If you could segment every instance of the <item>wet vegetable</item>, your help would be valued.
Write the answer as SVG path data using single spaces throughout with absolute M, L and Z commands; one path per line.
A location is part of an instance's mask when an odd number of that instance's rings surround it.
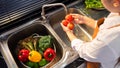
M 55 51 L 51 48 L 47 48 L 44 53 L 44 58 L 48 61 L 49 61 L 53 60 L 56 56 L 56 55 Z
M 74 24 L 72 23 L 70 23 L 66 26 L 71 30 L 75 29 L 74 28 Z
M 45 51 L 47 48 L 52 47 L 52 36 L 48 35 L 49 36 L 42 36 L 39 40 L 39 46 L 40 50 Z
M 39 62 L 42 58 L 42 56 L 39 52 L 35 51 L 31 51 L 29 54 L 28 59 L 33 62 Z
M 31 68 L 39 68 L 43 66 L 44 66 L 49 63 L 44 57 L 44 53 L 46 49 L 51 47 L 52 49 L 53 47 L 53 37 L 49 35 L 43 36 L 41 36 L 35 33 L 35 34 L 32 35 L 24 39 L 19 41 L 17 47 L 16 52 L 19 60 L 23 62 L 22 63 L 26 65 Z
M 73 19 L 72 15 L 69 14 L 65 16 L 65 20 L 62 20 L 62 24 L 67 27 L 71 30 L 75 29 L 74 28 L 74 22 L 73 24 L 74 17 Z
M 19 60 L 23 62 L 26 62 L 28 59 L 29 54 L 29 50 L 25 49 L 21 49 L 19 52 L 18 57 Z
M 66 20 L 62 20 L 62 24 L 65 26 L 67 26 L 69 22 Z
M 72 17 L 73 16 L 69 14 L 65 16 L 65 19 L 70 22 L 71 22 L 75 19 Z

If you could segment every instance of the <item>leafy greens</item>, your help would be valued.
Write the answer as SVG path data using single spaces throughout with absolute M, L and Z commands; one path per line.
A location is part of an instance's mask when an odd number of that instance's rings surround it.
M 104 8 L 101 2 L 101 0 L 85 0 L 86 9 L 87 8 L 92 8 L 99 9 Z

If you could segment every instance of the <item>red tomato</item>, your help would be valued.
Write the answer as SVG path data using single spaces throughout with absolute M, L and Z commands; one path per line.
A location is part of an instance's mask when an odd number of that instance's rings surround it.
M 62 23 L 64 26 L 67 26 L 69 22 L 67 20 L 63 20 Z
M 70 22 L 71 22 L 75 19 L 71 16 L 73 15 L 66 15 L 65 18 L 67 20 Z
M 74 24 L 72 23 L 68 23 L 67 27 L 71 30 L 75 29 L 74 28 Z

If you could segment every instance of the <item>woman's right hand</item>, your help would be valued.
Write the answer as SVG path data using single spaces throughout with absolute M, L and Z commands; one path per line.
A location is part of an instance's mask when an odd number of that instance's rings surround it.
M 84 20 L 84 16 L 79 14 L 69 14 L 72 15 L 73 19 L 74 17 L 74 22 L 78 24 L 85 24 Z
M 61 25 L 64 32 L 68 32 L 68 31 L 72 32 L 72 30 L 71 30 L 66 26 L 64 26 L 61 22 L 60 25 Z
M 74 17 L 74 22 L 78 24 L 84 24 L 89 26 L 93 28 L 95 27 L 95 25 L 96 21 L 93 19 L 89 17 L 78 14 L 69 14 L 72 15 L 73 19 Z

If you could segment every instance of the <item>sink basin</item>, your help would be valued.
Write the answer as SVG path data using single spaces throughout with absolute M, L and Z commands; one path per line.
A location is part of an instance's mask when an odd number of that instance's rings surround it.
M 9 67 L 13 68 L 15 66 L 10 65 L 14 63 L 15 63 L 17 67 L 22 68 L 26 68 L 18 59 L 17 55 L 16 54 L 16 49 L 19 41 L 26 38 L 31 35 L 35 33 L 39 34 L 40 35 L 44 35 L 42 36 L 47 35 L 52 35 L 54 38 L 54 34 L 51 32 L 50 31 L 50 27 L 49 29 L 46 27 L 49 27 L 42 24 L 40 24 L 40 21 L 39 23 L 35 23 L 30 25 L 28 25 L 25 27 L 21 29 L 16 30 L 12 30 L 15 32 L 13 33 L 12 33 L 9 35 L 8 35 L 6 39 L 5 39 L 5 35 L 3 38 L 6 40 L 4 40 L 3 45 L 1 45 L 3 49 L 4 52 L 5 50 L 4 56 L 6 57 L 7 56 L 11 56 L 7 58 L 9 59 L 6 59 L 6 61 L 11 61 L 13 62 L 8 62 L 6 63 L 10 66 Z M 54 42 L 56 50 L 56 55 L 55 59 L 46 65 L 45 67 L 49 67 L 48 68 L 55 64 L 56 63 L 60 60 L 62 59 L 64 53 L 64 49 L 60 43 L 59 43 L 57 39 L 56 41 L 56 37 L 54 41 Z M 5 52 L 8 51 L 10 52 Z

